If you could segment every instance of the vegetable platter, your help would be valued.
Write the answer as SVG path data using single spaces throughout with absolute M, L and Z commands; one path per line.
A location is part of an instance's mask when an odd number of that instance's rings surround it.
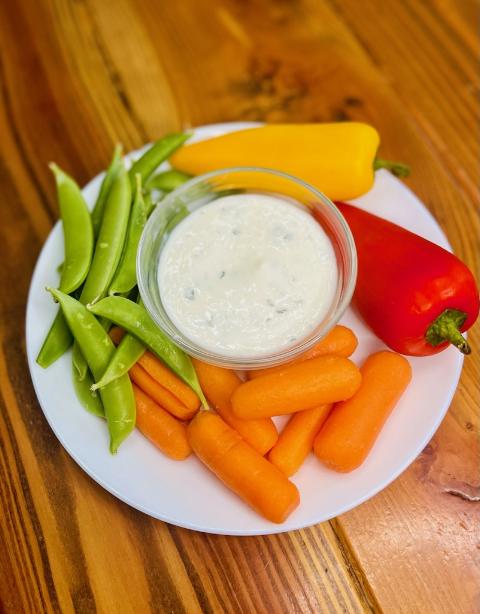
M 41 407 L 50 425 L 66 450 L 85 471 L 104 488 L 128 504 L 154 517 L 180 526 L 207 532 L 237 535 L 259 535 L 292 530 L 327 520 L 358 505 L 384 488 L 412 462 L 433 435 L 447 411 L 457 385 L 464 356 L 453 347 L 426 358 L 409 356 L 412 378 L 365 460 L 359 467 L 345 473 L 331 470 L 311 454 L 290 480 L 301 495 L 301 503 L 278 525 L 256 513 L 229 490 L 192 454 L 183 462 L 176 462 L 161 453 L 136 429 L 125 438 L 117 454 L 111 454 L 108 447 L 117 448 L 98 418 L 85 411 L 76 395 L 72 375 L 72 358 L 70 350 L 44 370 L 36 361 L 47 331 L 58 308 L 45 288 L 58 288 L 60 276 L 56 268 L 75 257 L 75 252 L 64 254 L 62 227 L 56 224 L 39 257 L 32 280 L 27 309 L 27 350 L 32 378 Z M 396 178 L 385 169 L 375 172 L 374 185 L 364 196 L 348 200 L 361 209 L 395 223 L 447 249 L 449 245 L 442 231 L 422 203 Z M 388 349 L 365 323 L 355 307 L 349 307 L 339 323 L 354 331 L 359 343 L 351 358 L 359 366 L 369 355 Z M 189 143 L 248 128 L 252 124 L 232 123 L 200 127 L 194 131 Z M 97 201 L 103 177 L 98 175 L 81 191 L 90 209 Z M 149 397 L 145 399 L 132 374 L 138 415 L 149 419 Z M 73 267 L 77 278 L 61 268 L 62 283 L 68 291 L 79 281 L 85 261 Z M 94 380 L 100 379 L 114 347 L 113 342 L 108 339 Z M 115 276 L 119 294 L 130 289 L 127 271 Z M 197 382 L 182 366 L 180 376 L 184 384 L 197 386 Z M 279 431 L 286 422 L 286 416 L 273 418 Z M 180 458 L 185 454 L 181 446 L 172 451 Z M 142 152 L 131 153 L 127 158 L 137 160 Z M 169 178 L 175 188 L 176 177 L 172 174 Z M 98 284 L 105 265 L 94 281 Z M 129 188 L 135 192 L 135 182 L 131 180 Z M 215 414 L 201 413 L 210 420 Z M 312 420 L 323 420 L 318 413 Z M 53 291 L 61 302 L 63 296 Z M 138 356 L 144 352 L 137 346 Z

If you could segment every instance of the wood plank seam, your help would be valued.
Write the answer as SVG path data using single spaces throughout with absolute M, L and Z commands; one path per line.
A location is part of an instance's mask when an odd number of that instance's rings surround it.
M 316 580 L 313 587 L 313 592 L 322 611 L 345 610 L 352 613 L 359 612 L 358 605 L 351 600 L 352 591 L 359 601 L 355 588 L 351 585 L 347 571 L 330 547 L 328 537 L 325 533 L 324 525 L 320 525 L 315 529 L 302 529 L 297 532 L 290 532 L 285 534 L 287 540 L 293 544 L 299 561 L 302 562 L 301 569 L 306 571 L 310 568 Z M 305 580 L 311 582 L 311 575 L 305 575 Z M 311 544 L 310 536 L 313 536 L 314 544 Z
M 191 582 L 202 610 L 206 614 L 211 614 L 213 611 L 204 586 L 196 569 L 187 551 L 178 535 L 178 529 L 173 525 L 167 523 L 166 526 L 178 551 L 186 570 L 186 572 Z
M 138 552 L 141 558 L 152 604 L 161 611 L 172 612 L 180 614 L 187 614 L 181 595 L 177 589 L 175 579 L 171 577 L 163 559 L 157 557 L 154 549 L 155 541 L 155 529 L 153 524 L 160 521 L 147 517 L 140 523 L 135 520 L 135 512 L 127 507 L 125 510 L 126 514 L 131 517 L 132 521 L 133 532 L 137 535 Z
M 297 578 L 304 596 L 307 601 L 310 601 L 309 597 L 305 588 L 305 580 L 308 580 L 304 568 L 299 566 L 294 565 L 293 561 L 288 555 L 287 548 L 283 546 L 282 541 L 284 540 L 291 543 L 295 547 L 292 539 L 293 535 L 289 532 L 282 535 L 280 541 L 282 553 L 287 561 L 290 567 Z M 318 587 L 314 587 L 314 594 L 317 605 L 323 604 L 326 605 L 325 596 L 322 591 L 322 595 L 316 594 L 321 591 L 315 590 Z M 309 560 L 309 565 L 314 568 L 313 562 Z M 303 572 L 302 577 L 300 576 L 300 572 Z M 318 575 L 317 577 L 317 584 L 318 582 Z
M 348 539 L 342 528 L 340 519 L 338 518 L 328 521 L 338 542 L 338 546 L 353 583 L 367 611 L 377 614 L 382 612 L 380 605 L 368 580 L 364 572 L 363 568 L 352 549 Z
M 239 590 L 234 584 L 231 579 L 226 566 L 222 562 L 219 552 L 220 549 L 216 547 L 215 541 L 224 541 L 225 537 L 207 534 L 201 537 L 202 544 L 208 551 L 212 560 L 215 564 L 217 571 L 218 579 L 208 570 L 212 586 L 216 586 L 217 596 L 223 611 L 227 612 L 242 612 L 243 608 L 238 595 Z M 231 600 L 227 605 L 221 595 L 220 588 L 225 586 L 228 587 Z M 216 584 L 220 580 L 221 587 Z M 234 603 L 238 607 L 232 607 Z

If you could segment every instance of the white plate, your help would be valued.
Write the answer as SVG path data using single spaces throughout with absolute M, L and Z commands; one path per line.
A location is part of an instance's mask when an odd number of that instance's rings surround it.
M 436 431 L 448 408 L 458 383 L 462 365 L 462 355 L 452 348 L 432 357 L 410 359 L 413 369 L 412 383 L 389 419 L 366 462 L 358 470 L 346 475 L 336 473 L 325 468 L 311 455 L 293 480 L 301 492 L 301 504 L 285 523 L 277 525 L 262 519 L 227 489 L 193 457 L 181 463 L 167 459 L 138 432 L 134 432 L 115 456 L 110 456 L 105 422 L 87 413 L 76 399 L 70 376 L 71 357 L 70 352 L 45 371 L 34 362 L 57 308 L 44 286 L 57 286 L 56 266 L 63 260 L 63 239 L 60 225 L 56 224 L 42 249 L 33 276 L 28 300 L 26 328 L 28 359 L 32 378 L 39 402 L 52 429 L 69 454 L 98 483 L 124 502 L 156 518 L 180 526 L 207 532 L 236 535 L 254 535 L 274 533 L 306 527 L 332 518 L 360 504 L 387 486 L 414 460 Z M 436 222 L 421 202 L 399 181 L 386 171 L 378 171 L 373 190 L 355 202 L 358 206 L 389 219 L 449 249 L 448 241 Z M 359 339 L 359 348 L 353 357 L 359 365 L 367 355 L 384 347 L 351 309 L 341 321 L 354 329 Z M 195 139 L 206 138 L 252 125 L 237 123 L 201 127 L 195 131 Z M 90 205 L 94 202 L 101 180 L 99 175 L 84 188 L 84 195 Z

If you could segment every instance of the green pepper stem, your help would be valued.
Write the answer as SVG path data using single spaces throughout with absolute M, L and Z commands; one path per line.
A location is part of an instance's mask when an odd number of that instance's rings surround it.
M 468 343 L 459 330 L 467 318 L 467 313 L 454 309 L 446 309 L 428 328 L 426 334 L 426 339 L 428 343 L 434 347 L 445 342 L 449 342 L 466 355 L 471 354 L 471 349 Z
M 405 164 L 398 162 L 390 161 L 378 158 L 375 157 L 373 165 L 374 170 L 384 168 L 390 171 L 394 176 L 404 178 L 409 176 L 411 171 L 409 166 Z

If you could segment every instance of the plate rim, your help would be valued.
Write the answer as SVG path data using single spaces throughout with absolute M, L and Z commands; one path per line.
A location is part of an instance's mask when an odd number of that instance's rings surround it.
M 59 433 L 45 410 L 41 400 L 33 367 L 36 363 L 31 346 L 28 323 L 33 305 L 33 292 L 34 282 L 38 273 L 41 255 L 53 237 L 55 230 L 62 222 L 58 219 L 51 229 L 37 257 L 30 281 L 25 314 L 25 333 L 27 360 L 31 379 L 39 405 L 46 420 L 58 440 L 66 452 L 89 477 L 108 492 L 127 505 L 155 519 L 186 529 L 211 534 L 238 536 L 250 536 L 276 534 L 299 530 L 331 520 L 357 507 L 373 497 L 395 481 L 416 459 L 435 434 L 447 413 L 457 389 L 463 365 L 463 354 L 457 358 L 455 374 L 452 373 L 452 384 L 437 415 L 432 427 L 408 457 L 393 473 L 370 489 L 362 496 L 340 507 L 334 516 L 328 514 L 312 522 L 300 522 L 291 526 L 272 524 L 270 528 L 251 530 L 240 529 L 234 530 L 206 528 L 191 523 L 181 522 L 134 502 L 111 486 L 86 465 L 69 446 Z M 225 130 L 232 131 L 258 126 L 261 122 L 225 122 L 202 125 L 191 129 L 193 133 L 198 130 Z M 433 215 L 421 200 L 417 198 L 430 219 L 440 232 L 448 249 L 452 251 L 451 246 L 443 230 Z M 100 182 L 105 172 L 100 172 L 82 187 L 82 191 L 89 189 L 94 182 Z M 147 144 L 140 148 L 127 153 L 127 158 L 140 154 L 149 145 Z M 407 191 L 409 189 L 400 182 L 399 182 Z

